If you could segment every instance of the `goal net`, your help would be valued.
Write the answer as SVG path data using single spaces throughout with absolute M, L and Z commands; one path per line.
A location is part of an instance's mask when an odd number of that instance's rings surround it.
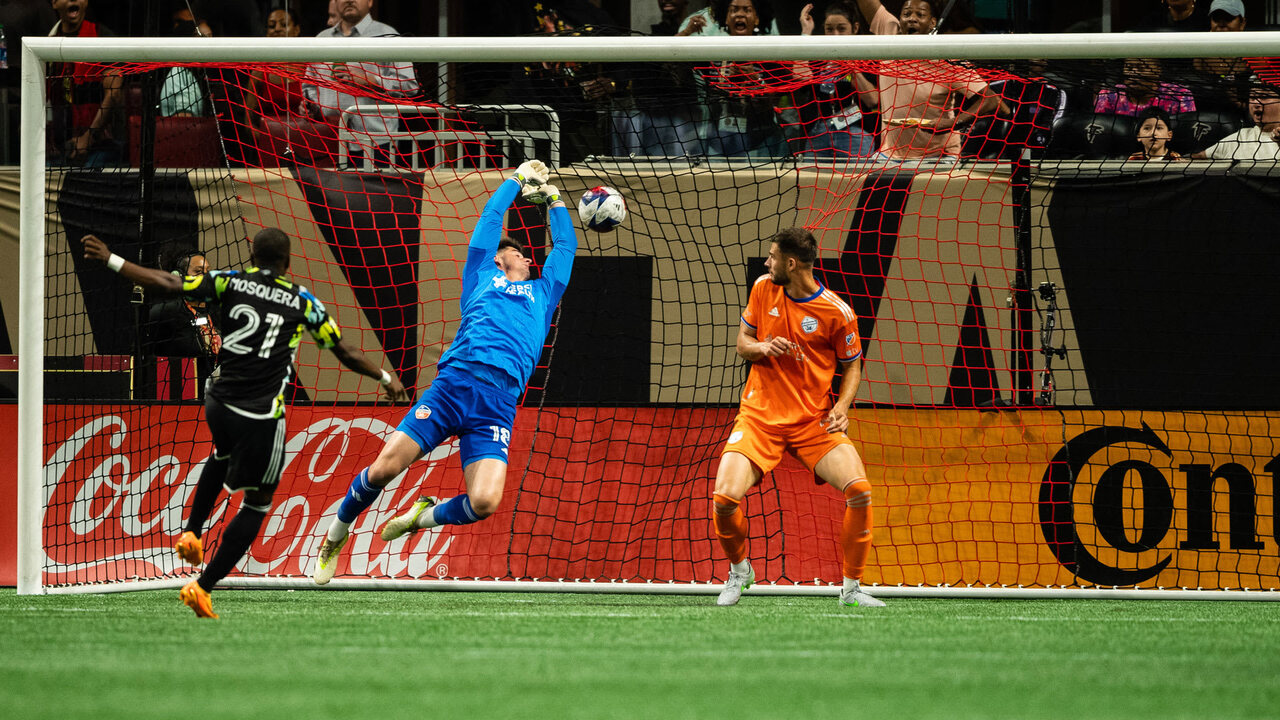
M 247 266 L 247 236 L 279 226 L 294 240 L 291 275 L 328 305 L 349 341 L 421 394 L 458 327 L 461 270 L 471 229 L 490 193 L 523 159 L 543 159 L 570 204 L 589 187 L 611 185 L 625 196 L 629 218 L 613 233 L 580 232 L 573 278 L 517 414 L 503 507 L 487 521 L 382 543 L 376 529 L 422 495 L 453 496 L 465 488 L 454 442 L 443 444 L 391 485 L 354 526 L 334 587 L 509 587 L 701 592 L 728 573 L 710 525 L 712 483 L 748 368 L 733 352 L 740 316 L 776 230 L 802 225 L 819 239 L 818 278 L 858 313 L 864 377 L 849 426 L 874 488 L 876 536 L 865 581 L 891 594 L 1010 588 L 1277 589 L 1276 459 L 1280 404 L 1273 368 L 1280 178 L 1275 174 L 1280 77 L 1258 49 L 1270 33 L 1177 45 L 1163 36 L 1045 47 L 1047 60 L 1016 61 L 1032 38 L 762 38 L 677 41 L 627 37 L 517 38 L 498 44 L 377 39 L 266 44 L 232 40 L 28 41 L 24 101 L 22 316 L 20 591 L 28 593 L 178 585 L 193 573 L 172 551 L 211 440 L 203 423 L 203 383 L 218 371 L 219 313 L 143 292 L 81 257 L 80 237 L 94 233 L 124 258 L 175 272 Z M 262 533 L 225 585 L 304 587 L 327 525 L 352 477 L 369 464 L 408 408 L 379 405 L 377 389 L 304 340 L 288 391 L 286 469 Z M 844 499 L 789 457 L 746 497 L 750 556 L 767 592 L 828 592 L 841 575 L 838 537 Z M 543 263 L 550 244 L 542 208 L 518 202 L 506 215 L 505 229 Z M 212 552 L 241 497 L 223 497 L 209 522 L 205 547 Z M 204 63 L 175 62 L 195 42 L 208 45 Z

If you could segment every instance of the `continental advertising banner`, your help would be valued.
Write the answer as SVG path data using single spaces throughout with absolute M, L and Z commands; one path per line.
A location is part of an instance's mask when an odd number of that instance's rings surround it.
M 1275 485 L 1280 413 L 1005 410 L 998 411 L 857 409 L 851 431 L 873 483 L 877 527 L 867 582 L 895 584 L 1279 588 Z M 713 540 L 708 513 L 716 460 L 734 412 L 724 408 L 522 408 L 512 445 L 507 494 L 496 516 L 470 527 L 434 529 L 388 545 L 376 538 L 379 526 L 423 494 L 452 496 L 464 488 L 454 444 L 443 445 L 389 487 L 356 525 L 339 576 L 400 578 L 509 577 L 700 581 L 722 580 L 724 563 Z M 83 583 L 189 574 L 171 552 L 210 443 L 197 405 L 50 406 L 44 456 L 43 568 L 46 584 Z M 238 571 L 254 575 L 304 577 L 349 479 L 372 460 L 405 409 L 295 406 L 289 410 L 288 454 L 282 483 L 262 532 Z M 751 527 L 751 555 L 763 580 L 784 583 L 839 581 L 838 533 L 843 504 L 838 494 L 790 459 L 749 494 L 744 504 Z M 216 506 L 207 537 L 214 549 L 225 521 L 239 507 L 237 495 Z M 3 474 L 5 505 L 13 508 L 16 480 L 8 466 Z M 4 565 L 12 578 L 13 547 L 5 544 Z M 14 423 L 5 423 L 6 442 L 13 443 Z

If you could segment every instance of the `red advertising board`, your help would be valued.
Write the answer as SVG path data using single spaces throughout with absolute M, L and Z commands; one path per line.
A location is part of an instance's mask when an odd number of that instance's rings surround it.
M 0 586 L 16 586 L 17 570 L 16 564 L 17 552 L 17 403 L 0 404 L 0 448 Z
M 1279 528 L 1273 483 L 1280 470 L 1280 414 L 1257 412 L 1179 413 L 1126 411 L 859 409 L 849 431 L 867 464 L 875 503 L 875 542 L 866 577 L 869 582 L 912 585 L 981 584 L 1036 587 L 1071 585 L 1231 588 L 1277 588 Z M 357 522 L 339 569 L 340 576 L 409 579 L 443 577 L 708 581 L 723 577 L 724 563 L 710 527 L 710 497 L 720 447 L 733 416 L 732 408 L 583 408 L 521 409 L 512 441 L 507 492 L 496 516 L 470 526 L 439 528 L 386 544 L 377 538 L 379 526 L 424 494 L 452 496 L 465 487 L 454 444 L 442 445 L 391 485 Z M 50 405 L 45 408 L 43 550 L 44 583 L 56 584 L 187 575 L 172 550 L 210 445 L 200 406 L 142 405 Z M 373 460 L 405 408 L 296 406 L 289 409 L 286 464 L 272 510 L 238 571 L 255 576 L 306 577 L 325 530 L 352 477 Z M 844 498 L 789 459 L 746 496 L 753 564 L 763 579 L 784 582 L 839 581 L 838 539 Z M 16 579 L 16 405 L 0 407 L 0 583 Z M 207 546 L 212 551 L 240 497 L 223 498 L 210 519 Z

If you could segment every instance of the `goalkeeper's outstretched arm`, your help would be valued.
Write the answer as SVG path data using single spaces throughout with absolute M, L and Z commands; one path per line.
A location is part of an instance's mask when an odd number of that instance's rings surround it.
M 111 269 L 127 279 L 146 288 L 169 294 L 179 294 L 183 288 L 183 281 L 181 277 L 158 269 L 144 267 L 112 253 L 106 244 L 95 236 L 87 235 L 82 238 L 85 258 L 102 262 Z
M 560 197 L 559 190 L 551 185 L 543 185 L 540 189 L 549 205 L 548 221 L 553 247 L 542 272 L 542 277 L 550 283 L 550 288 L 553 298 L 552 306 L 558 303 L 569 283 L 578 243 L 578 238 L 567 207 Z
M 491 266 L 502 236 L 504 215 L 526 183 L 535 186 L 546 182 L 548 170 L 541 161 L 531 160 L 520 165 L 512 176 L 495 190 L 484 207 L 470 239 L 464 274 L 464 284 L 479 270 Z M 467 294 L 464 287 L 463 298 Z

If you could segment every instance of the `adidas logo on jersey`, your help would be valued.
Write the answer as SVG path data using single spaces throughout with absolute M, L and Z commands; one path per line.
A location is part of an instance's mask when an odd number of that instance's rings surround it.
M 771 308 L 767 315 L 769 315 L 773 317 L 779 317 L 780 315 L 777 308 L 775 307 Z

